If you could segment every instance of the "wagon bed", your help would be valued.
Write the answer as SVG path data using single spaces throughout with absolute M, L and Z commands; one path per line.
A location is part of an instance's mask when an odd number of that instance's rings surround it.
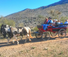
M 61 27 L 58 27 L 48 26 L 46 30 L 43 29 L 43 26 L 39 25 L 37 27 L 39 30 L 37 34 L 36 32 L 36 38 L 38 38 L 38 36 L 42 36 L 39 38 L 45 39 L 43 38 L 47 39 L 46 38 L 49 39 L 50 39 L 50 36 L 56 36 L 58 33 L 58 35 L 60 38 L 65 37 L 66 37 L 67 26 L 66 25 L 68 24 L 60 24 Z M 62 27 L 62 25 L 63 25 L 63 26 Z M 48 34 L 48 35 L 47 36 L 47 34 Z M 48 37 L 49 38 L 47 38 L 47 37 Z

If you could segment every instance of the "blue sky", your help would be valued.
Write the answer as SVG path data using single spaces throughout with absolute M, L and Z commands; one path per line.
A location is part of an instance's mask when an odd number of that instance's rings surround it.
M 0 16 L 7 16 L 7 15 L 15 13 L 23 10 L 27 8 L 34 9 L 38 8 L 42 6 L 46 6 L 53 3 L 60 1 L 61 0 L 0 0 Z

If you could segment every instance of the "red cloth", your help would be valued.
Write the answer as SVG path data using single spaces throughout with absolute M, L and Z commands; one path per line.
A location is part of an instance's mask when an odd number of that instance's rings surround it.
M 47 24 L 48 20 L 47 18 L 44 22 L 44 24 Z

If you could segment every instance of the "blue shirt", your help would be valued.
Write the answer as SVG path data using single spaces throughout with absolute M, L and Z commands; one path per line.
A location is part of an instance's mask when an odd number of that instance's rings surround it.
M 64 24 L 68 24 L 67 20 Z
M 50 24 L 48 23 L 53 23 L 53 21 L 52 20 L 48 20 L 49 21 L 46 23 Z
M 59 24 L 64 24 L 62 22 Z
M 68 24 L 67 20 L 64 24 Z M 68 26 L 66 25 L 65 25 L 66 27 Z

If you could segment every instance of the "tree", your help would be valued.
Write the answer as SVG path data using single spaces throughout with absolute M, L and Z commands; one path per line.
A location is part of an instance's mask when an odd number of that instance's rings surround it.
M 62 21 L 63 23 L 67 20 L 65 19 L 68 19 L 68 17 L 61 17 L 60 21 Z
M 38 15 L 38 18 L 44 18 L 44 16 L 40 15 Z
M 48 12 L 54 20 L 55 19 L 57 18 L 58 20 L 58 18 L 61 13 L 62 12 L 60 12 L 57 10 L 53 9 Z
M 36 27 L 32 30 L 37 31 L 38 31 L 38 28 Z
M 3 24 L 7 24 L 11 26 L 15 26 L 15 22 L 13 20 L 7 19 L 2 19 L 1 17 L 0 22 L 0 26 Z

